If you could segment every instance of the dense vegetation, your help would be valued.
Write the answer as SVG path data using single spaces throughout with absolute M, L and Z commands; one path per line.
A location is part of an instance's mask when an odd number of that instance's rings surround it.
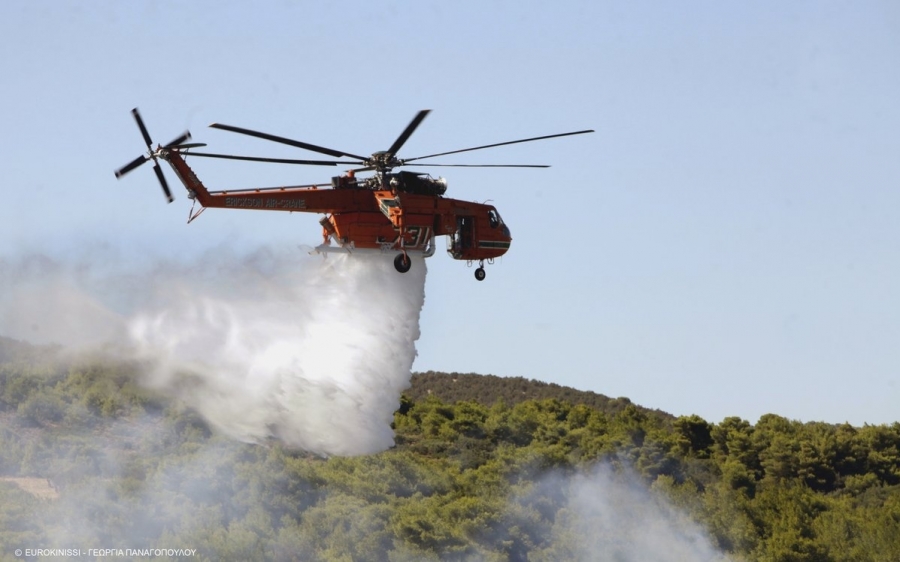
M 470 401 L 492 404 L 501 401 L 510 406 L 526 401 L 533 400 L 555 399 L 575 405 L 585 405 L 609 415 L 616 415 L 633 403 L 627 398 L 612 398 L 596 393 L 519 377 L 501 377 L 492 375 L 429 372 L 414 373 L 411 379 L 411 386 L 403 393 L 411 400 L 417 402 L 433 396 L 444 402 L 453 404 L 457 402 Z M 658 410 L 651 410 L 638 405 L 634 405 L 639 411 L 669 419 L 673 419 L 671 415 Z
M 51 500 L 28 493 L 13 481 L 0 481 L 0 559 L 11 559 L 14 548 L 196 548 L 195 560 L 638 560 L 648 541 L 661 541 L 673 559 L 701 559 L 703 540 L 693 536 L 699 527 L 716 552 L 705 558 L 757 561 L 900 561 L 900 425 L 856 427 L 791 421 L 776 415 L 764 415 L 756 424 L 734 417 L 712 424 L 696 416 L 675 417 L 602 397 L 538 383 L 430 373 L 418 376 L 395 416 L 396 447 L 379 455 L 322 459 L 272 443 L 261 445 L 236 443 L 214 434 L 196 414 L 137 385 L 135 365 L 53 359 L 52 351 L 0 339 L 0 477 L 47 478 L 59 495 Z M 503 394 L 505 383 L 519 389 L 522 401 Z M 477 401 L 460 389 L 478 387 Z M 686 549 L 694 558 L 677 557 Z

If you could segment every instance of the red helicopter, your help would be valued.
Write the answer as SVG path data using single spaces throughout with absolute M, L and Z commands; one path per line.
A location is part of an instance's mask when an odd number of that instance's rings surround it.
M 546 165 L 499 165 L 421 164 L 424 159 L 513 144 L 594 132 L 585 130 L 498 143 L 404 159 L 397 158 L 396 154 L 431 110 L 421 110 L 388 149 L 368 156 L 361 156 L 238 127 L 215 123 L 211 127 L 285 144 L 345 160 L 308 160 L 254 157 L 190 151 L 206 144 L 185 142 L 192 138 L 187 131 L 169 143 L 155 148 L 137 108 L 131 111 L 149 150 L 114 173 L 118 179 L 148 161 L 154 160 L 154 170 L 169 202 L 173 199 L 158 159 L 168 162 L 194 202 L 202 206 L 197 212 L 191 211 L 188 222 L 210 207 L 278 211 L 321 213 L 324 243 L 316 248 L 317 252 L 354 252 L 360 250 L 374 250 L 394 254 L 395 269 L 402 273 L 411 269 L 410 253 L 433 256 L 436 236 L 448 235 L 448 251 L 454 259 L 478 262 L 474 277 L 481 282 L 485 277 L 484 264 L 506 253 L 511 243 L 511 232 L 494 206 L 446 198 L 447 180 L 417 172 L 392 170 L 416 162 L 415 166 L 548 168 Z M 290 164 L 328 166 L 354 166 L 345 175 L 333 177 L 330 184 L 319 184 L 209 192 L 186 162 L 188 156 Z M 375 172 L 371 177 L 359 178 L 356 173 Z

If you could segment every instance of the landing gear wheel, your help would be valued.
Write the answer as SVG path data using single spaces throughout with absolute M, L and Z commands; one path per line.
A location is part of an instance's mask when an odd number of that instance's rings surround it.
M 486 273 L 483 267 L 479 267 L 475 270 L 474 275 L 475 273 L 475 277 L 478 281 L 482 281 L 486 278 Z
M 401 253 L 395 257 L 394 262 L 395 269 L 400 273 L 404 273 L 409 271 L 411 267 L 411 261 L 408 255 Z

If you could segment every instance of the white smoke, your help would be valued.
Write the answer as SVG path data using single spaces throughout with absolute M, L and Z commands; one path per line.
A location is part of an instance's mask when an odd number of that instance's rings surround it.
M 124 318 L 101 300 L 100 295 L 107 292 L 92 276 L 92 268 L 84 264 L 65 264 L 37 253 L 24 258 L 8 260 L 0 258 L 0 335 L 39 344 L 57 343 L 73 348 L 90 348 L 115 339 L 124 330 Z
M 526 509 L 532 509 L 534 504 L 552 498 L 551 503 L 556 505 L 551 528 L 542 530 L 541 534 L 549 534 L 551 546 L 543 552 L 547 559 L 591 561 L 642 562 L 650 561 L 669 562 L 725 562 L 729 559 L 713 546 L 705 531 L 685 514 L 676 509 L 660 494 L 650 490 L 633 475 L 627 472 L 616 472 L 607 464 L 601 464 L 585 471 L 567 475 L 552 473 L 539 480 L 530 492 L 517 498 L 516 503 Z
M 102 346 L 148 364 L 146 384 L 182 400 L 200 412 L 213 426 L 236 439 L 256 443 L 272 438 L 320 455 L 352 455 L 378 452 L 393 445 L 392 421 L 401 393 L 409 384 L 424 297 L 425 262 L 414 257 L 411 271 L 398 275 L 389 255 L 357 253 L 352 255 L 307 256 L 298 250 L 276 251 L 265 249 L 240 257 L 227 252 L 212 252 L 193 264 L 161 263 L 146 271 L 96 275 L 86 266 L 67 266 L 48 260 L 38 260 L 39 266 L 24 267 L 25 262 L 0 267 L 3 297 L 0 301 L 0 334 L 25 340 L 51 341 L 65 345 Z

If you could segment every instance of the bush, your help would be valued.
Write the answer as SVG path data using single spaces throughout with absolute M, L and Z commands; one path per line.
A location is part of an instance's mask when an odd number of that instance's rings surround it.
M 64 401 L 51 390 L 47 389 L 43 389 L 33 394 L 23 402 L 19 404 L 17 412 L 20 420 L 27 425 L 38 426 L 43 426 L 60 422 L 64 417 L 67 407 Z

